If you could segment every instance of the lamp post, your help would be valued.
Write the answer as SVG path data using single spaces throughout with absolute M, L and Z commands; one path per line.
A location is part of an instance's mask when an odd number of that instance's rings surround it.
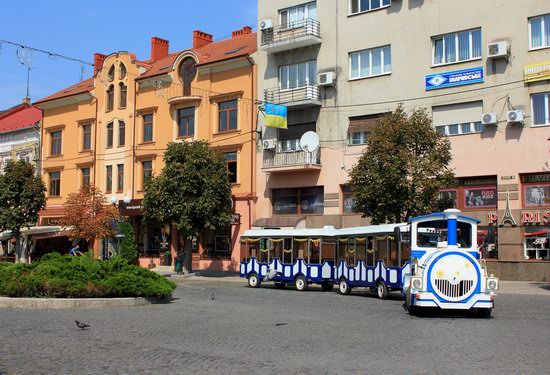
M 120 243 L 121 239 L 125 238 L 124 232 L 123 234 L 120 229 L 120 225 L 122 221 L 119 214 L 119 216 L 117 222 L 117 234 L 116 232 L 115 237 L 117 240 L 117 255 L 120 256 Z M 113 195 L 109 199 L 115 208 L 119 208 L 119 205 L 117 205 L 118 201 L 119 201 L 117 196 Z M 131 202 L 131 198 L 128 196 L 124 196 L 123 201 L 125 205 L 127 205 Z

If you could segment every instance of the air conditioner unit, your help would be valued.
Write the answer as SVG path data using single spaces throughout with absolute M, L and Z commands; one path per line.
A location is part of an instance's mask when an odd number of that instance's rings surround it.
M 270 139 L 268 140 L 264 140 L 262 141 L 262 145 L 263 149 L 275 149 L 276 147 L 277 142 L 276 139 Z
M 498 123 L 496 113 L 492 112 L 490 113 L 486 113 L 482 115 L 482 117 L 481 121 L 483 125 L 494 125 Z
M 336 76 L 334 72 L 325 72 L 323 73 L 319 73 L 318 76 L 318 82 L 317 82 L 319 86 L 330 86 L 334 85 L 335 80 Z
M 491 43 L 487 45 L 487 57 L 490 58 L 497 58 L 508 57 L 509 49 L 509 45 L 507 41 L 500 41 L 502 42 Z
M 267 20 L 262 20 L 260 23 L 260 30 L 265 30 L 274 28 L 273 27 L 273 20 L 271 19 L 265 19 Z
M 523 123 L 524 119 L 524 112 L 520 110 L 515 110 L 513 111 L 508 111 L 507 114 L 507 121 L 510 123 Z

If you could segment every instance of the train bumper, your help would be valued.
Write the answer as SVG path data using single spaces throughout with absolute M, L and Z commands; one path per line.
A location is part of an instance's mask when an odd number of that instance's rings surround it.
M 457 309 L 468 310 L 472 308 L 493 308 L 494 304 L 494 295 L 488 294 L 475 294 L 466 301 L 454 302 L 441 301 L 436 295 L 430 292 L 418 292 L 413 295 L 412 305 L 420 307 L 438 307 L 442 309 Z

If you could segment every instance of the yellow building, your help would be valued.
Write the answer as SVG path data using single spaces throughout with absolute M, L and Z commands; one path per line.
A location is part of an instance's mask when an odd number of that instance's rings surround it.
M 168 142 L 183 142 L 193 140 L 207 140 L 225 156 L 231 180 L 235 214 L 235 219 L 230 228 L 219 233 L 206 233 L 194 249 L 194 269 L 237 269 L 239 258 L 238 236 L 244 230 L 249 228 L 254 219 L 255 186 L 256 118 L 255 96 L 256 90 L 256 66 L 253 58 L 256 51 L 256 35 L 248 26 L 232 33 L 232 38 L 214 42 L 211 34 L 193 31 L 193 48 L 169 54 L 169 42 L 156 37 L 151 38 L 151 59 L 140 61 L 132 53 L 120 52 L 108 55 L 94 54 L 94 77 L 45 98 L 35 104 L 44 110 L 42 137 L 43 176 L 48 188 L 48 204 L 41 216 L 42 224 L 54 223 L 63 213 L 63 203 L 68 194 L 76 191 L 85 183 L 95 184 L 110 198 L 119 202 L 120 212 L 130 217 L 134 225 L 143 265 L 159 264 L 166 250 L 171 250 L 173 258 L 179 248 L 192 246 L 179 237 L 177 231 L 167 223 L 145 223 L 142 219 L 141 202 L 145 180 L 152 174 L 160 175 L 163 165 L 163 154 Z M 108 241 L 96 242 L 95 255 L 103 257 L 109 248 Z

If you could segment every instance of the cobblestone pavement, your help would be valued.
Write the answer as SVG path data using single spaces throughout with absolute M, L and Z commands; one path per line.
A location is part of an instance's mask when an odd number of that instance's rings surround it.
M 300 293 L 290 289 L 278 290 L 266 285 L 259 289 L 248 289 L 244 284 L 219 280 L 190 280 L 180 281 L 175 293 L 176 300 L 171 304 L 112 309 L 66 310 L 0 310 L 0 374 L 309 374 L 549 374 L 550 325 L 547 320 L 550 309 L 550 296 L 506 294 L 498 296 L 492 319 L 486 320 L 455 314 L 432 314 L 422 317 L 411 317 L 402 309 L 402 301 L 396 297 L 383 301 L 360 291 L 348 296 L 317 290 Z M 91 324 L 90 330 L 81 331 L 74 324 L 75 319 Z

